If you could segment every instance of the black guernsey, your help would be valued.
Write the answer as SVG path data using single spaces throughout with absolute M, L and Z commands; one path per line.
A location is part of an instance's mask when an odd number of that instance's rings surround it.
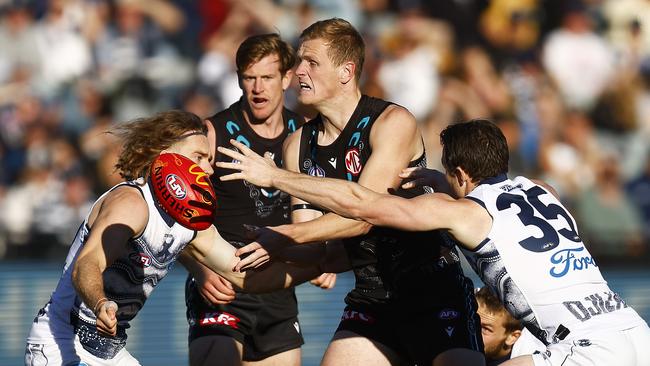
M 284 192 L 271 188 L 261 188 L 240 180 L 223 182 L 219 180 L 220 176 L 232 173 L 230 169 L 215 168 L 215 172 L 211 178 L 215 191 L 217 203 L 217 208 L 214 223 L 222 237 L 236 246 L 249 243 L 250 239 L 245 238 L 246 231 L 241 225 L 246 224 L 261 226 L 273 226 L 290 223 L 290 197 Z M 240 100 L 224 110 L 209 118 L 216 131 L 216 146 L 232 146 L 228 140 L 234 139 L 246 145 L 259 154 L 263 154 L 267 151 L 273 153 L 275 164 L 282 166 L 282 148 L 284 139 L 299 127 L 304 120 L 301 116 L 285 108 L 283 110 L 284 132 L 272 140 L 258 136 L 245 120 L 242 111 L 242 101 Z M 232 159 L 215 151 L 217 161 L 232 161 Z
M 360 306 L 387 304 L 395 300 L 409 296 L 408 291 L 413 290 L 413 279 L 422 273 L 427 273 L 441 256 L 441 247 L 453 245 L 445 240 L 439 231 L 419 232 L 408 232 L 380 227 L 373 227 L 368 234 L 345 240 L 345 247 L 356 278 L 355 288 L 345 298 L 346 304 Z M 333 143 L 327 146 L 318 146 L 316 137 L 321 129 L 322 121 L 320 115 L 303 126 L 300 144 L 300 168 L 302 172 L 314 176 L 323 176 L 348 180 L 356 182 L 371 154 L 372 150 L 369 140 L 370 132 L 374 123 L 380 115 L 391 103 L 364 95 L 343 131 Z M 423 194 L 430 187 L 422 187 L 417 189 L 406 190 L 398 189 L 394 194 L 408 198 Z M 425 154 L 411 162 L 409 166 L 426 166 Z

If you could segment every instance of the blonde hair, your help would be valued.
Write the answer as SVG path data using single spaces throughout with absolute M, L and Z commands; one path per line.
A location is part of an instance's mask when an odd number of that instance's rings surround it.
M 171 110 L 159 113 L 150 118 L 140 118 L 117 126 L 111 133 L 118 136 L 122 144 L 122 149 L 119 155 L 115 168 L 124 179 L 131 180 L 141 177 L 148 177 L 151 163 L 160 152 L 168 148 L 173 144 L 190 135 L 198 134 L 207 135 L 207 128 L 199 117 L 192 113 L 179 110 Z
M 314 23 L 301 32 L 300 39 L 302 42 L 316 39 L 322 39 L 326 41 L 328 47 L 327 52 L 329 58 L 335 66 L 339 66 L 346 62 L 351 61 L 355 64 L 355 78 L 357 82 L 360 80 L 363 64 L 365 59 L 365 43 L 362 37 L 359 33 L 348 21 L 338 18 L 331 18 Z

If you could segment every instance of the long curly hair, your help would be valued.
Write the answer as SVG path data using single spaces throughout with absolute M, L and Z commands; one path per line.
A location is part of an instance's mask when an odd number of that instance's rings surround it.
M 207 136 L 207 128 L 199 117 L 192 113 L 179 110 L 171 110 L 156 114 L 152 117 L 136 119 L 119 125 L 110 132 L 118 137 L 122 144 L 122 149 L 119 155 L 115 168 L 125 180 L 131 180 L 141 177 L 148 178 L 150 165 L 159 153 L 190 134 L 200 133 Z

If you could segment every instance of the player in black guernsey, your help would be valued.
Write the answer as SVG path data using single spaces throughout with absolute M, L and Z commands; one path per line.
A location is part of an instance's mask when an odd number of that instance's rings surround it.
M 186 283 L 187 314 L 189 325 L 190 365 L 212 364 L 218 360 L 219 365 L 237 365 L 247 361 L 264 364 L 300 365 L 300 347 L 303 343 L 297 316 L 298 311 L 294 288 L 261 295 L 237 293 L 232 302 L 234 293 L 224 280 L 190 262 L 187 268 L 198 278 L 209 280 L 195 280 L 191 274 Z M 239 101 L 210 118 L 208 124 L 212 146 L 228 146 L 229 139 L 235 139 L 261 154 L 270 153 L 277 165 L 282 165 L 282 145 L 285 138 L 304 122 L 304 118 L 284 107 L 284 92 L 290 83 L 295 57 L 292 49 L 275 34 L 251 36 L 240 45 L 236 59 L 243 96 Z M 222 169 L 216 169 L 213 178 L 218 207 L 214 223 L 224 238 L 237 248 L 247 244 L 245 224 L 264 226 L 284 224 L 290 222 L 289 195 L 278 190 L 258 187 L 244 182 L 219 182 L 218 177 L 226 172 Z M 230 161 L 228 157 L 215 153 L 216 161 Z
M 463 274 L 453 242 L 437 231 L 415 233 L 377 227 L 329 213 L 322 213 L 308 203 L 292 197 L 292 204 L 302 212 L 293 214 L 294 224 L 271 228 L 299 244 L 328 240 L 343 239 L 345 244 L 343 256 L 347 256 L 356 278 L 355 287 L 345 299 L 347 305 L 338 328 L 323 358 L 322 365 L 366 365 L 407 364 L 436 365 L 480 365 L 484 362 L 479 320 L 471 282 Z M 299 54 L 301 61 L 296 71 L 300 87 L 299 101 L 316 108 L 319 115 L 286 140 L 284 168 L 313 176 L 336 178 L 356 182 L 378 192 L 391 192 L 404 197 L 425 193 L 424 188 L 417 192 L 407 192 L 399 189 L 398 173 L 408 166 L 426 166 L 424 146 L 414 117 L 403 107 L 378 99 L 362 95 L 357 85 L 363 62 L 364 45 L 359 33 L 347 22 L 339 18 L 315 22 L 302 33 Z M 226 180 L 251 177 L 255 183 L 264 186 L 273 186 L 273 181 L 258 180 L 250 166 L 252 154 L 240 145 L 245 154 L 227 153 L 233 158 L 241 160 L 238 164 L 221 163 L 217 166 L 243 171 L 221 178 Z M 279 244 L 263 240 L 238 250 L 239 255 L 251 253 L 239 263 L 238 268 L 245 268 L 273 255 Z

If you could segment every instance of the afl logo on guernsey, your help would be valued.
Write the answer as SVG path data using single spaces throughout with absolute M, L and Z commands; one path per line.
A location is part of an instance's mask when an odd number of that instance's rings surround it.
M 345 159 L 346 170 L 351 174 L 356 176 L 361 172 L 362 168 L 361 160 L 360 158 L 359 151 L 356 147 L 352 149 L 348 150 L 346 154 Z
M 165 180 L 168 189 L 176 198 L 181 200 L 184 199 L 187 194 L 187 190 L 183 182 L 177 176 L 173 174 L 168 174 Z
M 133 253 L 129 255 L 130 260 L 137 265 L 143 268 L 148 268 L 151 264 L 151 258 L 147 255 L 143 253 Z

